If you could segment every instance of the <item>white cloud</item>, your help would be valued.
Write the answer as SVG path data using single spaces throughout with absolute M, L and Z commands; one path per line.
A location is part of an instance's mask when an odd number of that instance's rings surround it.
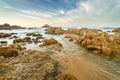
M 19 16 L 31 19 L 39 20 L 41 18 L 38 17 L 26 15 L 21 15 Z
M 120 19 L 120 17 L 118 13 L 120 13 L 120 9 L 119 4 L 120 4 L 120 0 L 112 1 L 114 0 L 89 0 L 85 2 L 81 2 L 81 0 L 78 4 L 77 2 L 77 6 L 76 8 L 66 12 L 66 15 L 64 17 L 60 17 L 62 18 L 57 20 L 63 21 L 60 23 L 63 25 L 78 26 L 80 25 L 83 26 L 81 25 L 86 26 L 108 26 L 106 25 L 111 26 L 117 26 L 119 25 L 120 27 L 120 24 L 119 23 L 114 21 L 115 20 L 119 19 L 117 18 L 118 19 L 113 18 L 117 15 Z M 70 19 L 66 21 L 66 18 L 70 18 Z
M 65 14 L 65 11 L 63 10 L 59 10 L 58 13 L 63 14 Z
M 71 10 L 66 11 L 62 9 L 56 10 L 44 11 L 43 12 L 35 10 L 26 10 L 15 8 L 7 4 L 5 4 L 4 8 L 7 9 L 12 9 L 12 11 L 15 10 L 15 11 L 20 13 L 20 16 L 25 16 L 23 17 L 28 18 L 28 22 L 30 18 L 32 22 L 33 21 L 31 24 L 33 23 L 40 24 L 41 21 L 41 24 L 46 23 L 53 25 L 64 26 L 108 26 L 106 25 L 111 26 L 120 26 L 119 20 L 120 22 L 120 15 L 119 17 L 120 11 L 120 0 L 92 0 L 82 1 L 80 0 L 80 1 L 76 3 L 76 5 L 77 7 Z M 69 0 L 64 0 L 65 2 L 69 2 Z M 53 0 L 48 0 L 51 1 Z

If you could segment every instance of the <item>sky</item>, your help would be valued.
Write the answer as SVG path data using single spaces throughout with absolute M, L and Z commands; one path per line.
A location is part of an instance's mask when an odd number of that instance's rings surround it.
M 0 24 L 7 23 L 8 23 L 12 25 L 18 25 L 26 27 L 36 27 L 41 26 L 45 24 L 48 24 L 54 26 L 74 27 L 120 27 L 120 0 L 0 0 Z

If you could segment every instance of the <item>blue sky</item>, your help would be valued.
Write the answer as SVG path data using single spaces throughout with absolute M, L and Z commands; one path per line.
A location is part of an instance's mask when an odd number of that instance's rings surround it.
M 59 26 L 78 27 L 100 27 L 104 26 L 119 27 L 120 25 L 120 0 L 0 0 L 0 24 L 6 23 L 19 25 L 24 26 L 41 26 L 45 24 L 49 24 L 55 26 Z

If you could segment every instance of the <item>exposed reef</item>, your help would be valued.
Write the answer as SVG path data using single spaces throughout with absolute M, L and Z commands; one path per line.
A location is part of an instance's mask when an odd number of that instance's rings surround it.
M 73 42 L 74 40 L 76 44 L 80 45 L 80 46 L 85 48 L 90 51 L 96 54 L 98 54 L 104 56 L 108 58 L 111 58 L 116 60 L 120 60 L 120 43 L 119 45 L 120 37 L 119 39 L 120 34 L 116 33 L 115 35 L 111 35 L 106 32 L 104 32 L 100 30 L 92 29 L 83 28 L 81 29 L 71 29 L 66 31 L 66 33 L 65 33 L 67 38 L 70 38 L 70 42 L 72 40 Z

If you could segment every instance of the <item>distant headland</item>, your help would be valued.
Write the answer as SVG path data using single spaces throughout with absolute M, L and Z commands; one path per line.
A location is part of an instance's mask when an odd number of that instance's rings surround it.
M 7 30 L 16 29 L 25 29 L 25 27 L 23 27 L 16 25 L 11 25 L 7 23 L 3 23 L 5 24 L 0 25 L 0 30 L 3 29 L 9 29 Z

